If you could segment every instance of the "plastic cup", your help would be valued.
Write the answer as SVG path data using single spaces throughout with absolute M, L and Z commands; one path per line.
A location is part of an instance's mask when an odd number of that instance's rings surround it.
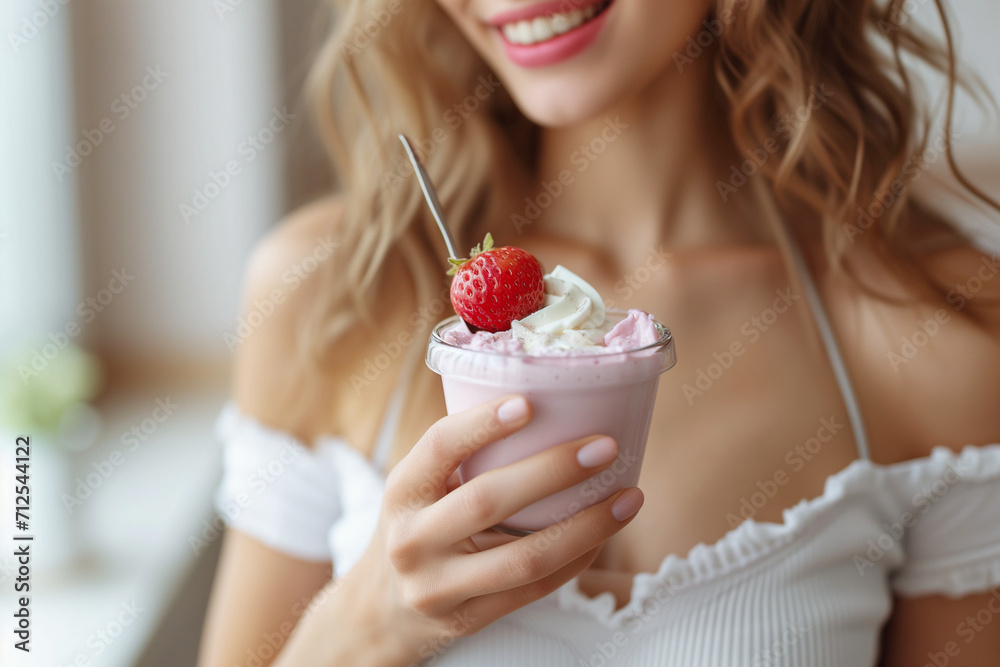
M 660 376 L 677 362 L 671 333 L 662 323 L 654 322 L 660 336 L 654 344 L 622 352 L 604 353 L 591 352 L 560 356 L 537 356 L 465 349 L 443 341 L 442 333 L 459 322 L 458 315 L 442 320 L 432 331 L 426 357 L 426 365 L 441 376 L 448 414 L 460 412 L 511 393 L 524 395 L 532 405 L 533 417 L 530 423 L 519 431 L 475 451 L 463 461 L 458 471 L 462 484 L 487 471 L 510 464 L 567 441 L 596 434 L 610 435 L 618 443 L 619 455 L 611 467 L 581 483 L 532 504 L 495 527 L 499 530 L 518 535 L 541 530 L 611 496 L 620 489 L 637 485 Z M 606 316 L 617 321 L 625 317 L 624 311 L 609 310 Z

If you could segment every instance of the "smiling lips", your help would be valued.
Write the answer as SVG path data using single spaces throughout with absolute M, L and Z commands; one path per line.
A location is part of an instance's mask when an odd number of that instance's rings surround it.
M 595 1 L 580 8 L 581 0 L 564 0 L 553 2 L 537 3 L 525 8 L 501 14 L 489 21 L 499 30 L 506 53 L 516 65 L 530 68 L 551 65 L 568 59 L 589 47 L 596 39 L 606 20 L 611 0 Z

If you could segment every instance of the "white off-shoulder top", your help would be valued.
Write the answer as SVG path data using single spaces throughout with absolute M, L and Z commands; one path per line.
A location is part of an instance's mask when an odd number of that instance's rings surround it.
M 656 572 L 635 575 L 628 604 L 619 610 L 610 592 L 588 598 L 574 579 L 552 594 L 509 615 L 471 637 L 444 637 L 419 658 L 439 667 L 602 667 L 621 664 L 633 667 L 733 667 L 769 665 L 804 667 L 866 667 L 876 663 L 880 632 L 891 611 L 893 594 L 959 596 L 993 590 L 1000 603 L 1000 460 L 1000 445 L 964 448 L 960 453 L 939 447 L 928 457 L 887 466 L 870 461 L 860 412 L 827 318 L 806 270 L 802 281 L 842 389 L 860 458 L 827 479 L 823 494 L 784 511 L 781 524 L 747 520 L 713 544 L 699 544 L 686 555 L 668 554 Z M 217 496 L 219 510 L 232 527 L 277 550 L 304 560 L 333 561 L 337 577 L 348 572 L 363 554 L 373 535 L 385 484 L 379 461 L 367 460 L 337 437 L 323 438 L 310 450 L 287 434 L 265 427 L 229 404 L 218 421 L 218 434 L 225 447 L 225 474 Z M 376 452 L 384 452 L 400 400 L 397 393 Z

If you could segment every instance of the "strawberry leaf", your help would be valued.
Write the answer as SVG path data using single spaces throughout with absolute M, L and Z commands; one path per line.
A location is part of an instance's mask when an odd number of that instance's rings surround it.
M 473 258 L 494 248 L 494 243 L 491 234 L 487 233 L 485 238 L 482 244 L 478 244 L 471 249 L 470 258 Z
M 451 267 L 445 274 L 451 276 L 455 275 L 460 267 L 471 259 L 491 250 L 495 247 L 491 234 L 487 233 L 482 244 L 478 244 L 470 250 L 470 258 L 459 258 L 449 257 L 448 261 Z

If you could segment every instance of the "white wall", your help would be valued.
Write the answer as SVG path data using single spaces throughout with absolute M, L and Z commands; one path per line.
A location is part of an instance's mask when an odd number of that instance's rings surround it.
M 25 339 L 35 339 L 63 325 L 79 299 L 79 258 L 76 245 L 76 179 L 68 178 L 58 187 L 50 169 L 50 158 L 69 142 L 72 131 L 72 92 L 68 41 L 70 20 L 66 8 L 57 5 L 51 17 L 40 10 L 35 0 L 6 0 L 0 4 L 0 172 L 0 345 L 14 345 Z
M 981 76 L 990 92 L 1000 101 L 1000 42 L 995 34 L 1000 25 L 1000 3 L 995 0 L 953 0 L 954 16 L 957 23 L 957 38 L 960 57 Z M 969 130 L 973 132 L 982 128 L 983 115 L 979 110 L 967 109 L 962 111 L 962 121 Z M 1000 127 L 994 125 L 986 131 L 996 139 L 1000 139 Z
M 956 102 L 954 147 L 959 166 L 974 183 L 994 198 L 1000 200 L 1000 127 L 991 112 L 979 108 L 966 93 L 960 93 Z M 994 98 L 1000 101 L 1000 40 L 996 40 L 995 31 L 1000 24 L 1000 4 L 995 0 L 953 0 L 951 4 L 954 32 L 958 54 L 963 63 L 976 72 Z M 1000 215 L 966 196 L 942 159 L 934 161 L 926 177 L 914 184 L 916 196 L 932 208 L 956 222 L 985 250 L 1000 253 Z M 917 0 L 915 18 L 934 30 L 940 30 L 932 0 Z M 941 78 L 930 77 L 938 86 L 935 91 L 940 92 Z M 932 134 L 938 136 L 941 129 L 936 129 Z
M 113 269 L 125 267 L 136 276 L 133 283 L 94 321 L 89 335 L 104 349 L 128 357 L 156 355 L 162 358 L 201 358 L 228 355 L 221 333 L 234 327 L 242 267 L 252 242 L 283 213 L 281 136 L 252 159 L 239 153 L 240 143 L 267 126 L 279 98 L 275 18 L 271 2 L 176 0 L 169 2 L 135 2 L 131 0 L 90 0 L 73 5 L 76 77 L 80 84 L 77 113 L 79 130 L 98 127 L 102 119 L 110 118 L 116 128 L 79 168 L 82 193 L 82 226 L 87 259 L 85 290 L 90 295 L 105 287 Z M 186 223 L 178 207 L 193 204 L 195 188 L 202 190 L 233 159 L 241 170 L 199 216 Z M 159 68 L 166 76 L 126 118 L 122 106 L 112 104 L 147 76 L 147 67 Z M 228 4 L 232 10 L 220 15 L 215 8 Z

